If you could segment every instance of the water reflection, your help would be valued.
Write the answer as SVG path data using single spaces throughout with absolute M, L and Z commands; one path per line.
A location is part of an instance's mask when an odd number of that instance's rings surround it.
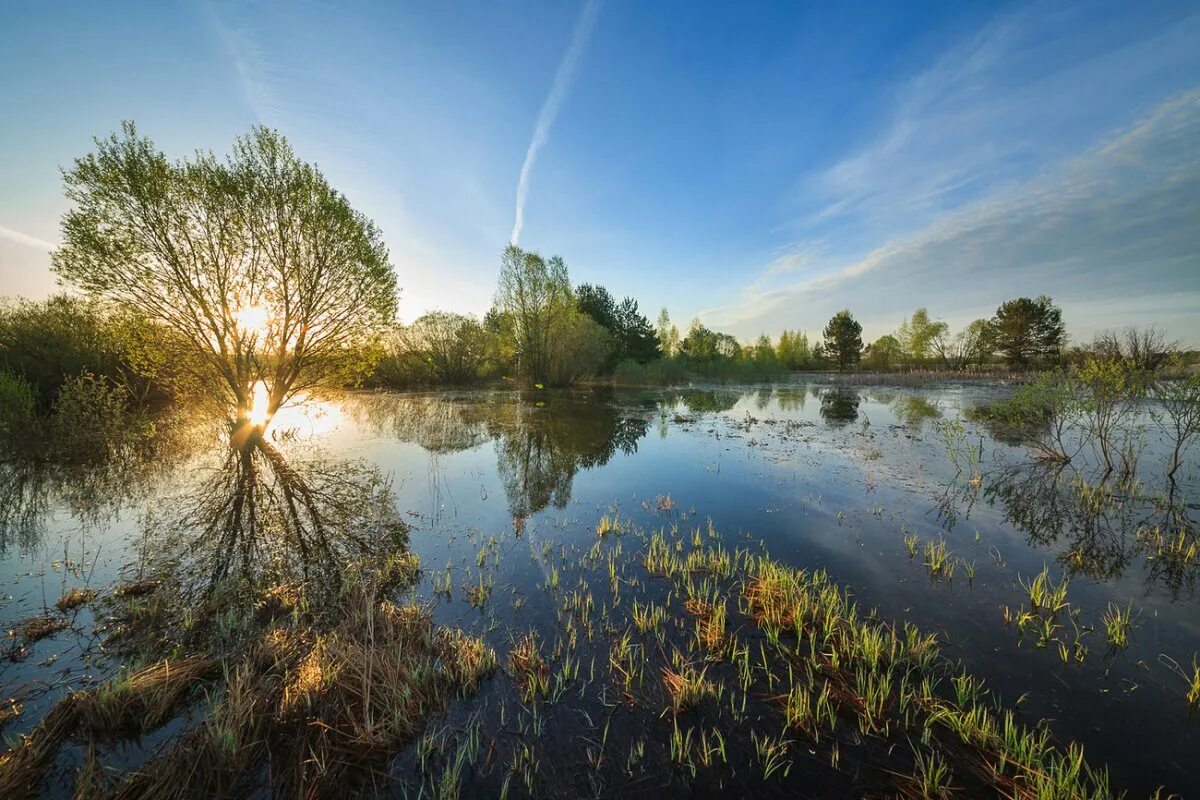
M 836 387 L 826 389 L 820 393 L 820 415 L 830 427 L 843 427 L 857 420 L 861 399 L 856 389 L 845 387 Z
M 525 518 L 548 507 L 563 508 L 570 499 L 573 481 L 578 471 L 606 465 L 617 453 L 636 453 L 639 440 L 646 435 L 659 407 L 652 397 L 630 398 L 618 403 L 613 392 L 591 391 L 587 392 L 490 393 L 467 395 L 358 395 L 348 403 L 352 416 L 381 433 L 418 444 L 431 453 L 442 454 L 476 448 L 490 441 L 494 443 L 498 473 L 504 488 L 510 512 L 514 518 Z M 741 396 L 731 391 L 706 405 L 720 405 L 732 395 L 729 407 Z
M 897 395 L 890 403 L 891 407 L 898 420 L 909 427 L 920 428 L 926 421 L 938 419 L 942 416 L 940 406 L 921 395 L 908 393 Z
M 1002 521 L 1022 532 L 1032 546 L 1060 551 L 1059 560 L 1069 572 L 1102 581 L 1119 578 L 1135 564 L 1142 563 L 1147 584 L 1161 586 L 1173 600 L 1193 592 L 1200 569 L 1200 545 L 1196 533 L 1195 510 L 1171 494 L 1149 495 L 1139 483 L 1110 480 L 1089 481 L 1089 473 L 1063 464 L 1032 463 L 1005 464 L 982 474 L 977 481 L 953 482 L 939 503 L 939 513 L 947 527 L 954 527 L 960 514 L 968 513 L 978 498 L 1002 511 Z
M 359 462 L 326 458 L 300 447 L 288 454 L 262 438 L 249 446 L 220 448 L 209 455 L 209 463 L 197 470 L 195 483 L 150 512 L 146 528 L 157 547 L 155 571 L 170 570 L 183 596 L 195 603 L 215 591 L 246 590 L 252 595 L 263 587 L 294 581 L 303 581 L 306 591 L 320 592 L 337 588 L 348 563 L 363 558 L 384 557 L 407 548 L 407 529 L 396 508 L 389 484 L 379 470 Z
M 540 404 L 525 402 L 512 405 L 488 421 L 488 428 L 496 440 L 497 465 L 512 516 L 525 518 L 549 506 L 564 508 L 570 498 L 573 481 L 577 471 L 605 465 L 618 453 L 636 453 L 638 442 L 648 431 L 650 418 L 605 402 L 597 405 L 589 399 L 563 397 Z
M 40 545 L 53 513 L 61 511 L 85 529 L 100 529 L 114 522 L 123 510 L 151 494 L 154 484 L 194 453 L 198 442 L 206 439 L 193 428 L 169 430 L 134 447 L 115 449 L 102 459 L 74 462 L 57 462 L 24 452 L 10 452 L 0 463 L 0 555 L 14 544 L 23 552 Z

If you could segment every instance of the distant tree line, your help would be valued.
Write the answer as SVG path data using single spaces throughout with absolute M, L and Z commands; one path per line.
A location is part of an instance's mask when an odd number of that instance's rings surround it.
M 895 331 L 864 344 L 861 325 L 847 308 L 833 315 L 814 342 L 801 330 L 783 330 L 775 340 L 765 334 L 745 344 L 730 334 L 711 329 L 697 317 L 683 334 L 663 307 L 652 325 L 633 298 L 618 300 L 605 286 L 586 283 L 573 288 L 565 261 L 509 246 L 503 256 L 495 304 L 483 319 L 434 311 L 397 330 L 371 382 L 385 386 L 456 384 L 503 378 L 537 386 L 567 385 L 584 379 L 601 379 L 623 384 L 670 384 L 694 378 L 716 380 L 759 380 L 798 370 L 934 370 L 967 371 L 1050 369 L 1079 359 L 1087 352 L 1128 352 L 1130 358 L 1158 367 L 1179 347 L 1154 329 L 1103 334 L 1092 344 L 1070 348 L 1061 310 L 1048 296 L 1014 298 L 1001 303 L 992 317 L 977 319 L 953 333 L 947 322 L 933 318 L 926 307 L 916 309 Z

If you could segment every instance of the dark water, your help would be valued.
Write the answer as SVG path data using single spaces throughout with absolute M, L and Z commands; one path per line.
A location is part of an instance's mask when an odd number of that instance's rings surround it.
M 1088 508 L 1079 489 L 1101 483 L 1085 457 L 1062 470 L 1035 464 L 1030 453 L 965 420 L 966 410 L 1006 394 L 1002 385 L 899 389 L 815 384 L 674 391 L 472 392 L 400 395 L 362 394 L 287 410 L 274 423 L 268 455 L 253 463 L 231 460 L 202 430 L 151 455 L 96 469 L 60 470 L 9 462 L 0 475 L 0 620 L 8 628 L 50 606 L 71 586 L 104 587 L 175 560 L 183 598 L 235 570 L 278 572 L 303 560 L 305 580 L 326 580 L 357 543 L 326 535 L 317 516 L 343 530 L 376 531 L 411 526 L 407 541 L 425 570 L 416 593 L 435 604 L 435 620 L 483 635 L 503 658 L 518 634 L 536 629 L 549 644 L 562 634 L 561 594 L 585 588 L 604 609 L 615 600 L 607 588 L 585 584 L 583 576 L 602 516 L 618 520 L 624 530 L 718 530 L 727 546 L 766 550 L 788 564 L 826 571 L 865 607 L 942 635 L 944 655 L 960 660 L 1030 721 L 1046 718 L 1055 736 L 1082 742 L 1091 763 L 1108 766 L 1115 788 L 1144 796 L 1160 786 L 1187 796 L 1200 795 L 1200 716 L 1188 714 L 1185 681 L 1170 664 L 1189 668 L 1200 644 L 1195 582 L 1200 556 L 1184 557 L 1146 534 L 1157 525 L 1167 537 L 1182 529 L 1194 544 L 1200 474 L 1192 453 L 1171 492 L 1162 477 L 1164 442 L 1146 415 L 1138 485 L 1103 489 L 1107 502 Z M 672 724 L 593 697 L 556 705 L 533 719 L 508 699 L 507 676 L 497 675 L 472 700 L 456 702 L 426 740 L 445 753 L 461 747 L 462 729 L 482 731 L 489 757 L 506 760 L 528 741 L 538 741 L 541 782 L 557 769 L 554 787 L 562 794 L 648 794 L 678 785 L 647 764 L 630 766 L 630 741 L 664 739 Z M 70 626 L 0 666 L 0 695 L 23 698 L 26 712 L 4 732 L 25 732 L 66 689 L 85 688 L 119 668 L 120 659 L 99 647 L 94 612 L 87 606 L 69 616 Z M 1068 576 L 1071 613 L 1049 643 L 1004 623 L 1004 609 L 1029 605 L 1022 586 L 1047 566 L 1055 580 Z M 264 505 L 238 525 L 292 531 L 285 540 L 222 536 L 240 486 L 256 480 L 276 497 L 301 500 Z M 953 580 L 932 580 L 920 557 L 910 558 L 904 537 L 944 543 L 956 562 Z M 1137 619 L 1128 649 L 1110 652 L 1100 618 L 1110 604 L 1132 607 Z M 594 771 L 563 767 L 581 755 L 627 763 L 599 787 Z M 803 792 L 845 793 L 865 784 L 825 774 Z M 466 792 L 496 792 L 503 774 L 465 775 Z M 415 745 L 396 759 L 395 772 L 414 771 L 422 750 Z M 1058 647 L 1079 642 L 1087 653 L 1065 664 Z M 583 648 L 579 655 L 587 671 L 608 654 Z M 791 777 L 804 776 L 810 765 L 797 755 Z M 722 791 L 739 794 L 740 776 L 731 775 Z

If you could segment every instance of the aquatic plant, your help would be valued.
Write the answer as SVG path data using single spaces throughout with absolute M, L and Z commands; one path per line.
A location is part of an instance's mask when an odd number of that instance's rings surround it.
M 1018 582 L 1028 595 L 1034 609 L 1046 611 L 1052 615 L 1056 614 L 1066 607 L 1066 594 L 1070 579 L 1065 577 L 1057 583 L 1049 576 L 1049 567 L 1045 567 L 1031 582 L 1027 583 L 1018 576 Z
M 1112 647 L 1122 649 L 1128 646 L 1130 631 L 1133 623 L 1131 604 L 1124 609 L 1111 602 L 1102 616 L 1102 623 L 1104 624 L 1108 641 Z
M 706 698 L 718 696 L 718 686 L 706 676 L 707 666 L 698 670 L 689 663 L 682 663 L 675 668 L 663 667 L 661 671 L 664 685 L 677 712 L 693 706 Z

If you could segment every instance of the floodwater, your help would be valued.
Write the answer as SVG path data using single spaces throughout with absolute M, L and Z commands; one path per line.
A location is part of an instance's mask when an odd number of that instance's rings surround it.
M 1084 455 L 1065 468 L 1038 464 L 1032 452 L 966 419 L 967 411 L 1011 391 L 999 384 L 947 384 L 923 389 L 817 383 L 643 391 L 364 393 L 287 408 L 271 426 L 267 455 L 249 461 L 212 446 L 203 428 L 148 455 L 101 467 L 64 469 L 12 462 L 0 465 L 0 620 L 9 631 L 27 617 L 48 612 L 70 587 L 106 588 L 171 566 L 183 600 L 237 571 L 261 572 L 266 581 L 300 570 L 307 581 L 333 579 L 354 548 L 405 538 L 424 569 L 414 593 L 434 605 L 434 620 L 484 637 L 503 659 L 517 637 L 533 629 L 548 646 L 563 636 L 563 597 L 573 592 L 606 609 L 620 581 L 587 567 L 601 518 L 614 519 L 623 532 L 717 530 L 726 546 L 765 551 L 792 566 L 823 571 L 881 617 L 940 634 L 943 654 L 964 664 L 1030 724 L 1045 719 L 1055 738 L 1083 743 L 1090 764 L 1108 767 L 1114 788 L 1145 797 L 1161 786 L 1185 796 L 1200 796 L 1200 715 L 1189 714 L 1184 677 L 1200 647 L 1195 551 L 1200 475 L 1193 450 L 1171 488 L 1163 476 L 1166 445 L 1148 413 L 1138 418 L 1143 431 L 1137 484 L 1103 481 Z M 535 742 L 539 795 L 651 794 L 688 784 L 661 767 L 673 720 L 581 689 L 531 721 L 513 695 L 510 678 L 500 672 L 429 726 L 440 752 L 462 747 L 463 730 L 483 731 L 488 755 L 462 777 L 466 796 L 499 791 L 506 771 L 486 767 Z M 67 614 L 68 628 L 24 647 L 9 634 L 10 658 L 0 663 L 0 697 L 18 697 L 25 711 L 5 727 L 5 734 L 26 733 L 55 700 L 113 674 L 123 662 L 104 648 L 104 614 L 87 605 Z M 795 757 L 781 791 L 844 793 L 871 786 L 872 757 L 846 757 L 836 770 L 803 752 Z M 1005 623 L 1005 611 L 1030 605 L 1026 585 L 1046 567 L 1054 581 L 1069 577 L 1069 611 L 1049 637 Z M 1128 648 L 1110 649 L 1101 617 L 1114 604 L 1136 616 Z M 952 577 L 931 577 L 921 553 L 928 542 L 944 543 L 955 564 Z M 415 745 L 396 757 L 392 771 L 411 788 L 423 756 Z M 576 651 L 584 672 L 608 663 L 607 643 Z M 257 481 L 266 500 L 249 512 L 233 500 Z M 726 775 L 723 791 L 736 795 L 753 789 L 744 775 Z M 645 756 L 634 760 L 630 741 L 649 740 Z M 164 742 L 188 724 L 186 717 L 163 730 Z M 1093 505 L 1079 498 L 1096 485 L 1103 500 Z M 116 763 L 136 763 L 144 755 L 113 753 Z M 736 738 L 740 717 L 725 729 Z

